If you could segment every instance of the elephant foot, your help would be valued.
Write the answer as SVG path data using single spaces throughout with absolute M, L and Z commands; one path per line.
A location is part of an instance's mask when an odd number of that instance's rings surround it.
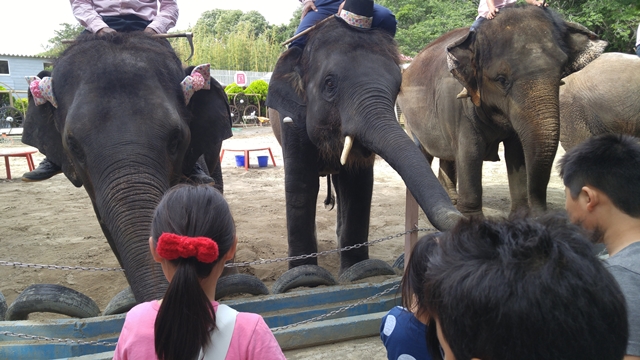
M 355 281 L 370 277 L 381 275 L 396 275 L 395 270 L 387 263 L 378 259 L 368 259 L 359 262 L 351 266 L 340 275 L 339 280 L 340 283 L 346 283 Z
M 331 273 L 317 265 L 301 265 L 288 270 L 275 282 L 272 288 L 272 293 L 275 294 L 283 293 L 291 289 L 304 286 L 309 287 L 313 287 L 321 285 L 336 285 L 337 283 Z
M 131 308 L 138 304 L 129 286 L 123 290 L 113 297 L 106 307 L 103 313 L 104 316 L 120 314 L 128 312 Z
M 60 285 L 48 284 L 34 284 L 26 288 L 16 299 L 7 310 L 6 315 L 6 320 L 12 321 L 17 320 L 27 320 L 30 313 L 38 312 L 48 312 L 61 314 L 76 318 L 82 318 L 95 317 L 100 315 L 100 311 L 96 303 L 90 298 L 85 295 L 74 290 Z
M 0 321 L 4 321 L 5 320 L 5 316 L 7 309 L 7 305 L 6 300 L 2 293 L 0 291 Z
M 191 172 L 188 176 L 189 180 L 195 183 L 200 184 L 210 184 L 214 185 L 215 183 L 214 179 L 208 175 L 206 171 L 202 168 L 202 166 L 196 162 Z
M 231 274 L 233 275 L 224 276 L 217 280 L 215 299 L 218 299 L 232 295 L 240 294 L 263 295 L 269 294 L 269 290 L 260 279 L 252 275 L 242 274 Z

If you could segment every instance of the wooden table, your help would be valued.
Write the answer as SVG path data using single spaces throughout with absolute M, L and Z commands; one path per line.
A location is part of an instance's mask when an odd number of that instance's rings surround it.
M 3 156 L 5 164 L 6 169 L 7 179 L 11 179 L 11 174 L 10 170 L 9 157 L 25 157 L 27 161 L 28 165 L 30 171 L 33 171 L 35 168 L 32 156 L 31 155 L 39 151 L 33 147 L 18 147 L 16 148 L 0 148 L 0 156 Z
M 270 147 L 266 147 L 268 148 L 263 148 L 241 149 L 235 149 L 223 148 L 220 155 L 220 160 L 222 163 L 222 159 L 225 153 L 225 151 L 232 152 L 243 152 L 244 154 L 244 164 L 245 170 L 249 170 L 249 153 L 253 151 L 268 151 L 272 161 L 274 168 L 276 164 L 272 153 Z

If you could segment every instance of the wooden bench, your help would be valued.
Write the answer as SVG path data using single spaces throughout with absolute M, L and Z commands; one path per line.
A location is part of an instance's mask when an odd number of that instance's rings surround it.
M 35 167 L 32 155 L 39 151 L 35 148 L 31 147 L 22 147 L 12 148 L 0 148 L 0 156 L 4 157 L 5 166 L 6 168 L 7 179 L 11 179 L 11 174 L 10 170 L 9 157 L 25 157 L 28 163 L 29 171 L 34 171 Z
M 220 162 L 222 162 L 222 159 L 225 153 L 225 151 L 232 152 L 243 152 L 244 154 L 244 164 L 245 170 L 249 170 L 249 153 L 252 151 L 268 151 L 272 161 L 274 168 L 276 164 L 272 153 L 270 147 L 266 147 L 268 148 L 264 148 L 242 149 L 222 149 L 220 156 Z

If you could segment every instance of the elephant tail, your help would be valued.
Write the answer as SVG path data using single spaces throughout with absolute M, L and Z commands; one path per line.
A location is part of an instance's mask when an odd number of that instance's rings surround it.
M 324 205 L 326 210 L 330 211 L 334 208 L 335 204 L 335 198 L 332 192 L 331 187 L 331 176 L 332 175 L 328 174 L 326 175 L 327 181 L 327 195 L 324 201 Z

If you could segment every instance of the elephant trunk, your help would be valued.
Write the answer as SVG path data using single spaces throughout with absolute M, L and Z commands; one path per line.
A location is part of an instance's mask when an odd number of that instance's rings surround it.
M 429 164 L 424 156 L 398 123 L 393 110 L 395 96 L 391 96 L 390 93 L 368 90 L 362 97 L 351 103 L 357 104 L 350 112 L 353 120 L 352 124 L 362 124 L 353 126 L 343 126 L 343 135 L 352 136 L 365 147 L 382 157 L 393 168 L 397 171 L 427 216 L 432 225 L 441 230 L 448 230 L 454 226 L 462 216 L 452 204 L 451 200 L 435 176 Z
M 140 156 L 136 159 L 147 158 L 146 166 L 129 166 L 124 170 L 122 164 L 130 164 L 124 159 L 113 162 L 109 170 L 101 172 L 106 176 L 99 177 L 96 183 L 102 186 L 96 186 L 96 211 L 99 215 L 101 224 L 113 250 L 117 255 L 135 297 L 138 302 L 143 302 L 162 298 L 168 284 L 159 264 L 154 262 L 149 251 L 149 242 L 151 222 L 155 208 L 170 185 L 167 175 L 154 170 L 152 165 L 156 160 Z M 158 170 L 164 167 L 156 166 Z
M 513 118 L 517 119 L 514 123 L 514 127 L 522 145 L 525 160 L 527 176 L 527 190 L 530 206 L 534 211 L 546 211 L 546 192 L 559 142 L 560 133 L 559 110 L 559 89 L 556 82 L 551 84 L 546 80 L 545 82 L 534 82 L 526 85 L 529 89 L 528 96 L 523 103 L 522 110 L 517 114 L 513 114 Z

